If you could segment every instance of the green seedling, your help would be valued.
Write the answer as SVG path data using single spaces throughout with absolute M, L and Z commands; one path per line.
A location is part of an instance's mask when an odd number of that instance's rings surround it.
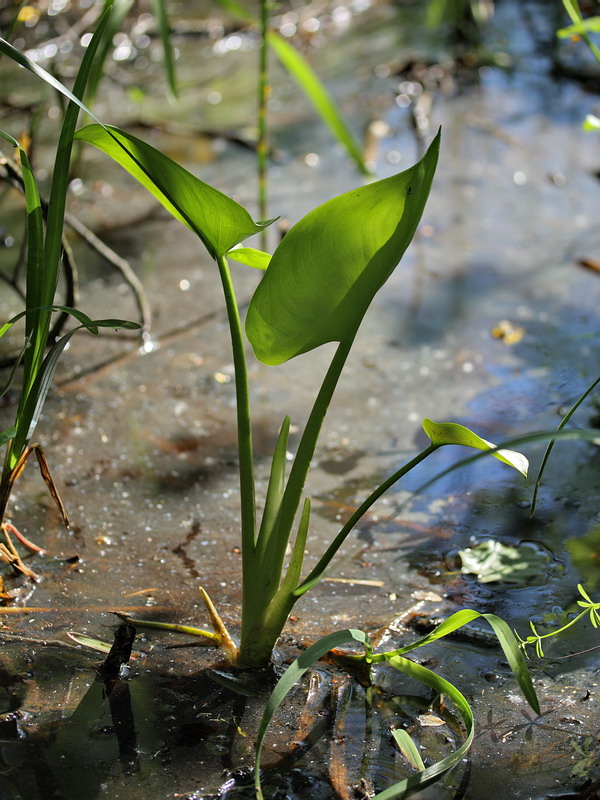
M 252 266 L 268 266 L 247 310 L 246 331 L 256 357 L 273 367 L 330 341 L 338 345 L 310 413 L 288 475 L 286 456 L 290 419 L 284 419 L 276 446 L 260 524 L 257 518 L 249 393 L 244 335 L 229 266 L 229 253 L 240 258 L 235 246 L 270 223 L 255 223 L 243 207 L 185 170 L 162 153 L 127 132 L 98 123 L 79 130 L 76 137 L 99 148 L 123 166 L 179 220 L 196 233 L 217 266 L 223 288 L 233 351 L 237 407 L 243 581 L 243 606 L 240 644 L 232 647 L 233 637 L 216 631 L 216 641 L 223 642 L 230 660 L 237 665 L 256 666 L 266 663 L 296 601 L 321 578 L 339 549 L 370 507 L 404 475 L 443 445 L 461 445 L 487 452 L 525 473 L 528 463 L 520 454 L 499 449 L 464 427 L 453 423 L 437 424 L 426 419 L 424 427 L 431 444 L 377 487 L 338 533 L 310 573 L 302 577 L 305 544 L 310 524 L 310 499 L 304 497 L 304 487 L 325 416 L 360 324 L 374 296 L 392 273 L 415 233 L 432 183 L 438 157 L 440 139 L 439 133 L 421 161 L 402 173 L 336 197 L 308 214 L 290 230 L 271 258 L 246 247 L 240 259 L 254 262 Z M 18 54 L 19 61 L 72 98 L 60 83 Z M 285 566 L 286 550 L 296 532 L 290 560 Z
M 92 124 L 78 131 L 77 138 L 94 145 L 116 160 L 154 194 L 173 215 L 197 233 L 217 265 L 223 287 L 230 326 L 236 382 L 240 476 L 243 577 L 242 637 L 232 660 L 238 665 L 255 666 L 266 663 L 294 605 L 322 576 L 342 544 L 374 502 L 411 469 L 443 445 L 458 444 L 493 452 L 494 446 L 462 426 L 451 423 L 437 424 L 426 419 L 424 427 L 432 443 L 380 486 L 367 499 L 337 535 L 311 573 L 301 578 L 305 543 L 310 522 L 310 500 L 302 494 L 324 418 L 363 317 L 373 297 L 392 272 L 410 242 L 422 213 L 437 163 L 439 136 L 421 161 L 407 171 L 336 198 L 313 211 L 293 227 L 270 258 L 249 248 L 231 251 L 239 241 L 262 228 L 266 223 L 254 223 L 242 207 L 206 184 L 139 139 L 115 128 Z M 246 331 L 257 358 L 273 367 L 330 341 L 339 343 L 308 419 L 288 475 L 286 455 L 290 421 L 284 419 L 274 453 L 262 519 L 257 521 L 247 367 L 241 322 L 228 263 L 229 253 L 235 258 L 268 268 L 247 309 Z M 498 451 L 493 455 L 525 473 L 527 461 L 516 452 Z M 286 551 L 295 530 L 296 535 L 289 563 L 284 567 Z
M 232 637 L 217 633 L 217 640 L 225 643 L 231 662 L 252 667 L 266 663 L 297 599 L 319 581 L 337 552 L 368 509 L 401 477 L 442 446 L 456 444 L 492 452 L 495 457 L 526 473 L 527 462 L 520 454 L 499 449 L 461 425 L 423 422 L 431 444 L 376 488 L 336 536 L 312 571 L 302 578 L 304 550 L 310 519 L 310 500 L 302 495 L 325 415 L 362 320 L 375 294 L 390 276 L 411 241 L 423 211 L 436 168 L 440 140 L 439 133 L 421 161 L 402 173 L 336 197 L 308 214 L 292 228 L 271 257 L 246 247 L 243 251 L 233 249 L 246 238 L 261 231 L 269 222 L 255 223 L 245 209 L 132 134 L 98 123 L 79 130 L 75 138 L 95 145 L 123 166 L 179 220 L 196 233 L 217 266 L 221 280 L 229 322 L 236 382 L 243 575 L 243 604 L 240 646 L 231 647 Z M 330 341 L 338 344 L 310 414 L 288 475 L 286 457 L 290 420 L 285 417 L 275 449 L 262 518 L 257 522 L 249 390 L 244 337 L 228 261 L 232 249 L 233 256 L 257 266 L 268 266 L 247 310 L 246 331 L 256 357 L 273 367 Z M 6 44 L 3 48 L 14 58 L 85 108 L 63 85 Z M 295 530 L 296 535 L 289 563 L 284 567 L 286 552 Z
M 9 134 L 0 131 L 0 137 L 18 150 L 20 160 L 27 215 L 27 260 L 25 310 L 0 327 L 0 337 L 23 317 L 25 322 L 24 342 L 21 357 L 23 367 L 19 400 L 14 425 L 0 433 L 0 446 L 6 447 L 0 481 L 0 522 L 6 541 L 1 557 L 16 569 L 27 574 L 21 562 L 15 560 L 16 551 L 10 540 L 4 520 L 9 500 L 15 484 L 31 455 L 35 453 L 44 479 L 67 525 L 68 518 L 53 481 L 41 447 L 31 441 L 41 414 L 60 356 L 75 332 L 84 329 L 96 335 L 101 327 L 120 328 L 139 328 L 137 324 L 114 319 L 93 320 L 80 311 L 69 307 L 56 305 L 54 300 L 60 273 L 64 219 L 71 153 L 79 109 L 78 98 L 82 97 L 91 72 L 91 66 L 108 21 L 109 13 L 104 13 L 85 54 L 75 82 L 71 101 L 66 109 L 57 147 L 47 219 L 44 227 L 39 190 L 25 149 Z M 49 331 L 54 310 L 72 315 L 80 324 L 48 347 Z M 4 392 L 14 377 L 14 371 Z
M 543 640 L 559 635 L 576 624 L 587 615 L 592 625 L 596 630 L 600 625 L 600 602 L 594 602 L 580 583 L 577 587 L 581 597 L 576 604 L 583 609 L 582 611 L 559 628 L 553 630 L 545 634 L 540 634 L 537 629 L 533 621 L 530 620 L 531 635 L 524 639 L 517 635 L 520 645 L 524 652 L 527 652 L 527 647 L 532 646 L 534 647 L 536 655 L 540 658 L 544 657 Z

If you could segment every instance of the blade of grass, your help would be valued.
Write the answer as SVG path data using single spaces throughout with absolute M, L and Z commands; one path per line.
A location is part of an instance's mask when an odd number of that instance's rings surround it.
M 36 310 L 26 318 L 26 339 L 28 344 L 23 361 L 23 382 L 16 418 L 17 433 L 9 445 L 5 457 L 2 475 L 2 504 L 5 504 L 7 487 L 12 472 L 26 446 L 33 428 L 31 414 L 39 416 L 41 409 L 35 397 L 31 397 L 43 362 L 51 319 L 51 308 L 57 286 L 62 248 L 62 237 L 71 150 L 79 108 L 98 46 L 108 23 L 111 9 L 109 7 L 103 14 L 87 48 L 76 78 L 72 96 L 74 100 L 67 107 L 57 147 L 44 238 L 41 215 L 41 205 L 34 177 L 24 151 L 20 150 L 27 207 L 28 223 L 27 308 Z M 4 40 L 0 40 L 0 51 L 38 74 L 48 75 Z
M 290 418 L 286 416 L 281 427 L 273 455 L 263 515 L 256 544 L 256 553 L 258 561 L 262 569 L 269 546 L 269 541 L 275 534 L 274 530 L 280 507 L 285 485 L 285 474 L 287 447 L 289 434 Z M 264 564 L 265 569 L 269 564 Z
M 26 447 L 31 438 L 39 420 L 47 395 L 51 387 L 54 374 L 63 351 L 74 334 L 84 328 L 88 329 L 88 325 L 80 325 L 63 335 L 52 347 L 47 354 L 37 374 L 33 385 L 23 406 L 23 419 L 28 421 L 29 427 L 25 430 L 21 425 L 18 430 L 18 445 L 22 450 Z M 93 334 L 93 329 L 97 327 L 132 329 L 139 328 L 139 324 L 121 320 L 92 320 L 89 329 Z
M 401 728 L 395 728 L 390 731 L 393 737 L 402 753 L 412 766 L 419 771 L 425 770 L 425 766 L 422 759 L 419 751 L 414 742 L 407 732 Z
M 300 578 L 301 571 L 304 558 L 306 542 L 308 534 L 311 508 L 310 498 L 305 498 L 304 505 L 291 557 L 281 589 L 282 596 L 286 596 L 293 595 L 293 590 Z
M 120 30 L 122 24 L 133 4 L 133 0 L 104 0 L 104 12 L 112 5 L 112 13 L 103 38 L 96 55 L 92 72 L 89 79 L 86 91 L 86 102 L 91 105 L 95 99 L 99 85 L 104 73 L 104 65 L 113 44 L 113 38 Z
M 547 463 L 555 443 L 554 440 L 547 445 L 537 476 L 532 497 L 530 516 L 534 515 L 537 504 L 537 500 L 542 478 Z M 600 382 L 600 376 L 592 383 L 578 399 L 565 415 L 557 428 L 558 431 L 562 430 L 579 407 Z
M 491 614 L 485 614 L 469 609 L 464 609 L 452 615 L 426 636 L 402 648 L 383 654 L 377 654 L 372 657 L 372 662 L 388 661 L 391 656 L 402 655 L 446 636 L 477 618 L 481 618 L 488 622 L 492 628 L 526 699 L 533 710 L 540 714 L 539 704 L 522 651 L 510 627 L 498 616 Z
M 166 0 L 152 0 L 152 6 L 154 15 L 158 23 L 168 86 L 173 98 L 177 98 L 178 94 L 174 54 L 171 39 L 171 29 L 166 7 Z
M 268 42 L 285 68 L 299 84 L 322 118 L 326 122 L 337 141 L 341 143 L 364 175 L 370 176 L 371 172 L 364 160 L 361 149 L 340 114 L 334 102 L 329 93 L 303 56 L 290 44 L 278 34 L 270 31 L 267 35 Z

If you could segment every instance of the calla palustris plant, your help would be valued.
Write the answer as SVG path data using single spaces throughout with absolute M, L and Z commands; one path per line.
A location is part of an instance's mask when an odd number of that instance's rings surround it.
M 437 164 L 440 140 L 439 133 L 422 159 L 406 171 L 339 196 L 310 212 L 292 228 L 271 257 L 252 248 L 235 248 L 245 238 L 263 229 L 270 222 L 254 222 L 243 207 L 191 174 L 163 154 L 127 132 L 101 124 L 74 93 L 1 39 L 0 50 L 38 75 L 97 120 L 76 133 L 77 139 L 91 143 L 122 165 L 178 219 L 195 232 L 217 264 L 223 287 L 233 349 L 237 407 L 243 570 L 243 600 L 241 641 L 236 645 L 204 590 L 202 594 L 214 632 L 136 619 L 136 623 L 204 636 L 216 642 L 233 665 L 256 666 L 267 663 L 294 603 L 320 579 L 344 541 L 371 506 L 404 475 L 440 447 L 451 444 L 481 449 L 526 474 L 527 460 L 513 451 L 501 450 L 459 424 L 423 422 L 431 444 L 377 487 L 344 525 L 310 573 L 302 578 L 304 550 L 310 522 L 310 499 L 303 499 L 304 486 L 324 418 L 361 322 L 375 294 L 391 275 L 414 235 L 425 206 Z M 246 332 L 257 357 L 267 364 L 276 365 L 331 341 L 338 344 L 303 431 L 289 474 L 286 455 L 291 420 L 284 418 L 274 453 L 261 522 L 257 526 L 250 408 L 244 338 L 228 262 L 229 258 L 266 271 L 248 309 Z M 366 644 L 366 663 L 382 660 L 451 696 L 467 723 L 468 739 L 452 761 L 466 752 L 472 737 L 472 713 L 461 694 L 439 677 L 401 655 L 466 623 L 479 613 L 466 610 L 455 615 L 425 639 L 394 652 L 374 656 L 364 632 L 338 632 L 316 646 L 315 657 L 350 636 Z M 528 701 L 537 709 L 537 701 L 514 637 L 504 622 L 488 615 Z M 258 755 L 268 720 L 290 685 L 309 664 L 308 650 L 299 670 L 291 669 L 284 685 L 273 694 L 261 726 Z M 420 775 L 428 782 L 451 766 L 441 762 Z M 79 313 L 81 325 L 93 331 L 106 320 L 94 322 Z M 284 566 L 285 555 L 297 521 L 297 528 L 289 562 Z M 398 797 L 398 787 L 393 787 L 381 797 Z M 3 432 L 10 443 L 15 432 Z M 406 740 L 404 750 L 415 751 Z M 54 364 L 58 351 L 50 354 Z
M 270 223 L 253 221 L 243 206 L 207 184 L 140 139 L 115 127 L 105 126 L 92 114 L 97 123 L 79 129 L 75 138 L 93 144 L 123 166 L 177 218 L 196 233 L 217 265 L 223 286 L 233 348 L 237 407 L 243 567 L 243 603 L 241 641 L 235 652 L 223 630 L 214 635 L 217 641 L 227 640 L 229 659 L 241 665 L 260 665 L 269 660 L 274 645 L 294 604 L 320 577 L 358 521 L 380 496 L 418 463 L 446 443 L 492 450 L 492 454 L 524 471 L 524 462 L 493 450 L 493 446 L 460 425 L 424 423 L 432 444 L 377 487 L 333 540 L 314 569 L 302 578 L 302 563 L 310 519 L 310 500 L 303 498 L 304 487 L 324 417 L 361 322 L 375 294 L 392 273 L 412 239 L 424 209 L 437 164 L 440 141 L 438 133 L 422 160 L 407 170 L 337 197 L 310 212 L 292 228 L 271 257 L 249 247 L 234 249 L 241 242 Z M 257 525 L 250 408 L 244 338 L 228 262 L 229 258 L 266 270 L 249 306 L 246 329 L 256 357 L 274 366 L 328 342 L 338 342 L 333 359 L 317 395 L 288 475 L 286 453 L 290 422 L 286 416 L 276 444 L 261 523 Z M 4 42 L 2 50 L 52 85 L 89 113 L 83 103 L 56 80 Z M 297 521 L 296 537 L 288 565 L 284 568 L 285 554 Z
M 429 428 L 432 444 L 375 490 L 341 530 L 311 573 L 302 579 L 302 563 L 310 519 L 310 501 L 302 494 L 325 414 L 358 329 L 373 297 L 393 272 L 416 231 L 433 179 L 439 151 L 440 135 L 435 138 L 423 159 L 406 171 L 339 196 L 310 212 L 291 229 L 271 257 L 248 247 L 234 249 L 238 243 L 268 223 L 254 223 L 243 208 L 131 134 L 97 124 L 82 128 L 76 136 L 107 153 L 143 184 L 173 215 L 196 232 L 219 267 L 228 311 L 236 375 L 243 565 L 243 603 L 241 640 L 235 656 L 236 664 L 252 666 L 266 662 L 294 604 L 321 576 L 348 535 L 371 505 L 405 473 L 443 444 L 461 444 L 482 449 L 495 447 L 461 426 Z M 247 310 L 246 332 L 258 359 L 273 366 L 331 341 L 339 343 L 310 415 L 288 476 L 286 456 L 290 420 L 284 419 L 274 453 L 261 524 L 257 525 L 248 385 L 243 336 L 228 263 L 229 258 L 266 271 Z M 284 569 L 285 554 L 297 523 L 296 537 L 289 562 Z M 502 454 L 493 454 L 523 470 L 523 463 Z

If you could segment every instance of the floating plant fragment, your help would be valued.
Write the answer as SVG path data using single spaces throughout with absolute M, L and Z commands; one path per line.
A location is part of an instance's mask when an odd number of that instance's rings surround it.
M 523 542 L 516 546 L 504 544 L 494 539 L 487 539 L 479 543 L 458 552 L 462 564 L 461 571 L 466 574 L 474 574 L 480 583 L 502 582 L 514 586 L 528 586 L 545 581 L 554 561 L 550 552 L 533 542 Z

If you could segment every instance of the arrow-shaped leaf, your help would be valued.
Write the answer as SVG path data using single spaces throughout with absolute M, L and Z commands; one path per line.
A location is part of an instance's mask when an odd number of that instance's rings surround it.
M 247 335 L 258 359 L 273 366 L 328 342 L 351 340 L 375 294 L 390 276 L 410 243 L 422 214 L 436 167 L 440 142 L 438 134 L 424 158 L 411 168 L 397 175 L 354 190 L 333 199 L 309 213 L 289 231 L 276 250 L 249 307 L 246 326 Z

